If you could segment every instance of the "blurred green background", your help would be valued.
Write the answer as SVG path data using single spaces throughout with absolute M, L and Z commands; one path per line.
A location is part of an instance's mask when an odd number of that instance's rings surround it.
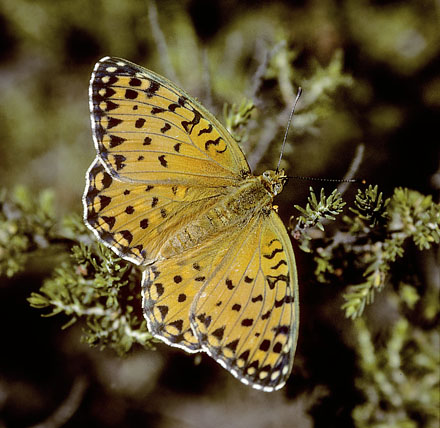
M 247 96 L 259 104 L 250 126 L 250 139 L 242 144 L 257 174 L 274 167 L 287 118 L 285 113 L 299 84 L 306 89 L 287 146 L 284 163 L 289 175 L 337 178 L 344 175 L 360 142 L 365 145 L 365 155 L 356 176 L 378 185 L 387 197 L 396 186 L 405 186 L 437 197 L 440 186 L 439 160 L 440 88 L 440 3 L 435 0 L 389 0 L 211 1 L 81 0 L 0 0 L 0 181 L 7 190 L 20 183 L 36 191 L 46 188 L 55 189 L 57 213 L 80 212 L 85 172 L 94 157 L 88 106 L 88 83 L 95 61 L 106 55 L 123 57 L 172 79 L 212 110 L 223 123 L 222 104 L 240 103 Z M 307 267 L 301 268 L 304 256 L 298 253 L 303 310 L 298 351 L 293 374 L 286 388 L 270 395 L 247 389 L 206 357 L 198 366 L 192 357 L 159 344 L 159 352 L 139 351 L 122 360 L 109 351 L 101 352 L 79 343 L 80 327 L 61 332 L 62 319 L 41 319 L 38 311 L 29 308 L 25 299 L 50 269 L 43 264 L 32 264 L 28 273 L 9 281 L 2 279 L 0 305 L 3 342 L 0 358 L 0 427 L 29 426 L 51 417 L 66 397 L 80 397 L 71 404 L 74 414 L 66 426 L 139 427 L 207 426 L 268 427 L 351 427 L 353 406 L 362 401 L 353 384 L 356 357 L 341 336 L 351 321 L 344 320 L 339 300 L 318 315 L 312 304 L 326 302 L 333 292 L 319 288 L 305 290 Z M 293 204 L 303 204 L 309 183 L 292 180 L 278 202 L 283 219 L 295 214 Z M 255 97 L 256 76 L 268 57 L 266 75 Z M 306 295 L 321 293 L 309 301 Z

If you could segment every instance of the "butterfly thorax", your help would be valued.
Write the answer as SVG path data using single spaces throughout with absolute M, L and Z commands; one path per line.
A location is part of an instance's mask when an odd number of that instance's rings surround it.
M 207 208 L 206 211 L 183 226 L 165 243 L 160 252 L 162 257 L 169 258 L 195 247 L 209 240 L 213 240 L 218 236 L 223 236 L 228 233 L 228 229 L 233 230 L 244 227 L 259 215 L 266 215 L 271 212 L 273 196 L 281 192 L 284 178 L 284 172 L 278 174 L 272 171 L 267 171 L 263 175 L 257 177 L 250 175 L 237 186 L 227 188 L 227 192 L 219 197 L 215 203 Z

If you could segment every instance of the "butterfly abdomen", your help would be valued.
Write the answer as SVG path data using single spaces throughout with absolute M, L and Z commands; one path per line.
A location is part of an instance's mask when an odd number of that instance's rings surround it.
M 262 207 L 271 205 L 272 197 L 264 187 L 258 178 L 251 176 L 242 182 L 241 185 L 222 197 L 201 215 L 186 224 L 175 233 L 165 244 L 160 254 L 166 258 L 175 256 L 193 248 L 207 240 L 214 239 L 219 235 L 226 233 L 232 228 L 241 228 L 246 226 L 256 213 L 263 213 Z

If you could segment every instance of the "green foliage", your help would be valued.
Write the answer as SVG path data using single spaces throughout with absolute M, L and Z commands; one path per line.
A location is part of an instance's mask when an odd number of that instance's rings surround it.
M 352 76 L 344 72 L 344 59 L 342 51 L 336 50 L 326 66 L 324 66 L 313 60 L 307 73 L 295 66 L 295 60 L 299 53 L 284 47 L 279 50 L 270 64 L 267 73 L 267 78 L 273 78 L 277 80 L 282 99 L 286 108 L 290 112 L 296 96 L 296 88 L 301 86 L 303 91 L 294 120 L 297 131 L 315 132 L 324 119 L 333 114 L 335 109 L 334 100 L 336 94 L 343 88 L 350 87 L 353 83 Z M 281 123 L 285 124 L 285 119 Z
M 432 56 L 438 54 L 438 45 L 440 38 L 440 34 L 438 30 L 438 20 L 435 16 L 436 6 L 434 2 L 425 2 L 422 10 L 417 7 L 421 3 L 408 1 L 395 4 L 378 3 L 362 1 L 347 2 L 347 14 L 352 32 L 353 39 L 360 44 L 365 52 L 377 61 L 384 61 L 398 73 L 409 74 L 424 66 Z M 381 37 L 376 36 L 381 33 Z
M 385 199 L 377 187 L 370 186 L 364 190 L 358 190 L 354 203 L 356 207 L 350 207 L 351 216 L 344 216 L 345 228 L 337 233 L 333 238 L 312 242 L 310 236 L 303 232 L 308 228 L 315 225 L 323 230 L 321 218 L 332 220 L 334 214 L 339 213 L 344 204 L 335 190 L 327 200 L 322 192 L 319 204 L 312 190 L 306 209 L 296 206 L 301 212 L 295 231 L 302 230 L 302 242 L 300 248 L 310 253 L 315 248 L 316 276 L 319 282 L 327 282 L 339 272 L 348 272 L 345 278 L 360 278 L 350 286 L 344 296 L 345 302 L 343 308 L 347 317 L 354 319 L 361 315 L 366 305 L 373 302 L 375 293 L 382 290 L 387 283 L 393 281 L 389 274 L 395 262 L 405 254 L 405 248 L 411 240 L 419 250 L 426 250 L 440 242 L 440 207 L 432 201 L 432 196 L 424 196 L 417 192 L 408 189 L 396 188 L 391 198 Z M 352 265 L 348 264 L 347 260 L 353 261 Z
M 378 187 L 377 185 L 373 187 L 370 185 L 364 192 L 358 191 L 355 202 L 356 208 L 350 207 L 349 210 L 356 214 L 360 222 L 354 222 L 362 230 L 365 221 L 372 229 L 379 224 L 383 225 L 387 219 L 387 213 L 386 209 L 390 199 L 383 200 L 383 194 L 378 192 Z
M 385 199 L 377 186 L 370 186 L 363 190 L 358 190 L 353 207 L 349 209 L 351 216 L 344 216 L 345 229 L 339 231 L 331 238 L 311 239 L 309 227 L 318 226 L 321 218 L 332 221 L 332 215 L 327 216 L 323 214 L 331 202 L 340 201 L 338 193 L 333 192 L 334 200 L 326 199 L 322 191 L 319 203 L 312 190 L 306 209 L 296 207 L 301 213 L 295 231 L 301 230 L 302 250 L 314 253 L 316 279 L 321 282 L 337 281 L 343 278 L 363 278 L 356 284 L 352 284 L 343 296 L 346 301 L 343 306 L 346 316 L 354 319 L 354 330 L 358 343 L 357 350 L 359 371 L 354 383 L 365 399 L 353 409 L 352 415 L 356 428 L 413 428 L 420 427 L 433 428 L 437 426 L 440 416 L 440 334 L 438 327 L 440 312 L 440 291 L 437 286 L 438 278 L 423 284 L 410 269 L 399 268 L 398 273 L 393 271 L 393 265 L 401 258 L 405 257 L 405 248 L 412 243 L 419 251 L 429 249 L 440 241 L 440 207 L 429 197 L 408 189 L 397 188 L 390 198 Z M 381 336 L 386 346 L 378 346 L 366 321 L 360 317 L 366 305 L 373 301 L 374 293 L 383 289 L 386 284 L 393 284 L 394 288 L 389 288 L 386 302 L 390 307 L 387 311 L 393 320 L 380 327 L 386 332 Z M 332 214 L 339 212 L 343 205 L 339 202 Z
M 225 103 L 223 109 L 223 113 L 225 120 L 225 125 L 228 130 L 233 136 L 236 141 L 241 142 L 246 134 L 245 128 L 248 123 L 255 106 L 252 101 L 247 100 L 243 100 L 239 105 L 235 104 L 229 105 Z
M 357 208 L 352 211 L 358 216 L 354 219 L 346 217 L 345 221 L 350 227 L 349 232 L 359 239 L 366 238 L 367 242 L 357 249 L 363 260 L 363 281 L 350 287 L 348 292 L 344 296 L 345 302 L 343 306 L 347 317 L 355 318 L 361 315 L 365 306 L 373 301 L 375 292 L 381 291 L 389 279 L 388 274 L 394 262 L 404 256 L 405 247 L 411 239 L 420 250 L 429 249 L 433 243 L 439 244 L 440 238 L 440 208 L 438 204 L 433 203 L 431 196 L 424 196 L 417 192 L 407 189 L 397 188 L 391 198 L 383 201 L 382 195 L 377 193 L 377 187 L 373 188 L 371 186 L 363 193 L 359 191 L 355 203 Z M 374 232 L 369 234 L 370 228 Z
M 2 191 L 0 209 L 0 274 L 10 277 L 25 269 L 29 257 L 36 258 L 45 254 L 55 254 L 61 261 L 50 278 L 45 279 L 39 291 L 32 293 L 28 300 L 31 306 L 40 309 L 48 309 L 44 316 L 51 316 L 63 313 L 68 319 L 64 327 L 69 326 L 81 319 L 85 323 L 83 340 L 92 345 L 113 347 L 120 354 L 125 353 L 136 343 L 146 346 L 152 346 L 151 336 L 147 331 L 140 308 L 140 279 L 137 271 L 128 263 L 115 256 L 113 252 L 100 244 L 91 243 L 89 234 L 81 218 L 77 215 L 66 216 L 61 223 L 57 225 L 53 208 L 53 191 L 43 191 L 34 197 L 25 187 L 17 187 L 11 196 Z
M 301 84 L 307 97 L 307 105 L 312 104 L 319 101 L 315 108 L 319 108 L 321 113 L 329 110 L 329 106 L 333 104 L 332 96 L 342 87 L 350 87 L 353 83 L 353 78 L 348 74 L 344 72 L 344 59 L 342 50 L 336 50 L 328 64 L 324 67 L 314 60 L 312 67 L 313 73 L 302 81 Z M 319 113 L 318 117 L 322 117 Z
M 45 316 L 52 316 L 63 312 L 69 319 L 64 328 L 68 327 L 80 319 L 84 321 L 85 326 L 83 340 L 91 345 L 112 348 L 122 355 L 129 351 L 135 343 L 145 346 L 151 346 L 151 336 L 148 332 L 140 308 L 140 279 L 137 271 L 133 269 L 132 265 L 115 256 L 113 252 L 100 244 L 87 245 L 81 242 L 72 246 L 69 259 L 56 268 L 51 278 L 46 279 L 38 292 L 32 293 L 28 300 L 31 306 L 40 309 L 49 309 Z M 72 230 L 78 232 L 78 222 L 70 218 L 67 223 Z M 80 232 L 86 233 L 84 224 Z
M 342 200 L 341 194 L 336 189 L 327 197 L 325 196 L 324 189 L 321 189 L 319 202 L 317 199 L 312 187 L 310 187 L 310 194 L 308 198 L 308 202 L 305 209 L 295 204 L 295 208 L 303 214 L 297 218 L 298 221 L 292 234 L 299 235 L 302 237 L 300 248 L 306 252 L 311 252 L 311 236 L 305 233 L 306 230 L 315 227 L 324 232 L 324 223 L 329 220 L 335 220 L 337 215 L 341 213 L 346 203 Z
M 11 197 L 9 199 L 5 188 L 0 194 L 0 275 L 5 275 L 11 277 L 18 272 L 24 269 L 29 254 L 38 250 L 47 248 L 54 237 L 55 214 L 54 213 L 53 203 L 54 195 L 52 191 L 47 190 L 40 193 L 35 199 L 32 195 L 29 190 L 20 186 L 15 189 Z
M 357 428 L 414 428 L 421 427 L 436 428 L 440 417 L 440 334 L 436 324 L 429 323 L 427 319 L 423 320 L 425 328 L 420 328 L 409 317 L 414 315 L 414 311 L 406 316 L 402 314 L 407 312 L 404 300 L 395 299 L 399 308 L 397 318 L 387 335 L 386 345 L 379 348 L 374 346 L 370 329 L 362 318 L 356 319 L 354 324 L 359 346 L 356 350 L 361 372 L 356 379 L 356 386 L 364 395 L 365 401 L 354 409 L 352 415 Z M 436 302 L 436 316 L 440 316 L 440 305 L 437 297 Z M 420 313 L 426 313 L 420 304 L 418 308 Z M 417 296 L 417 292 L 413 287 L 412 294 Z
M 412 238 L 419 249 L 429 249 L 433 243 L 438 244 L 440 241 L 440 206 L 432 201 L 431 195 L 424 196 L 417 192 L 406 189 L 397 188 L 394 193 L 390 209 L 391 213 L 391 223 L 390 227 L 393 233 L 400 236 L 405 239 Z

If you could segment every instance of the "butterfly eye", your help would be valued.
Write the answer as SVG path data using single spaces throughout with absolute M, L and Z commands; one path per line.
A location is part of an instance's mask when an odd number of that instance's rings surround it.
M 269 173 L 270 172 L 266 171 L 264 173 L 263 171 L 263 176 L 264 178 L 269 179 Z

